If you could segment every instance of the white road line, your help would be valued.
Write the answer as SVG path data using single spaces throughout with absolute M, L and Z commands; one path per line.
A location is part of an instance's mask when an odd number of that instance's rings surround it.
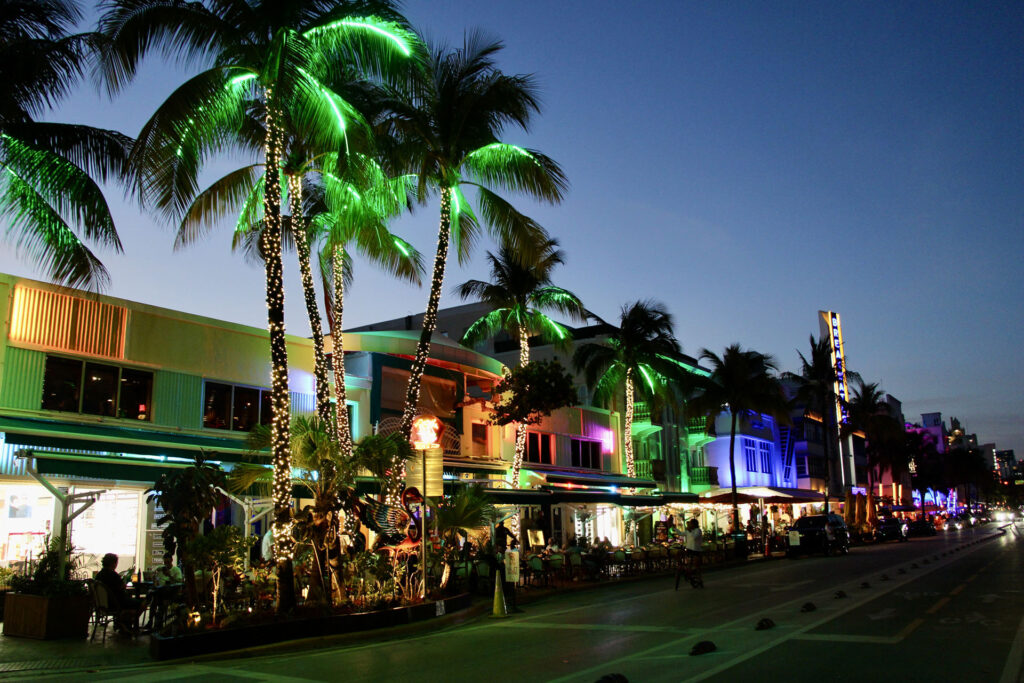
M 1020 625 L 1016 633 L 1000 679 L 1000 683 L 1018 683 L 1024 679 L 1024 618 L 1021 619 Z

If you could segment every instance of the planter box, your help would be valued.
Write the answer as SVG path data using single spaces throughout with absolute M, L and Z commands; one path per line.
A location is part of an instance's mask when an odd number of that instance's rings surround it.
M 471 601 L 471 594 L 462 594 L 452 598 L 382 611 L 291 620 L 169 637 L 153 634 L 150 643 L 150 655 L 153 659 L 162 660 L 219 652 L 300 639 L 363 631 L 417 622 L 451 613 L 468 607 Z
M 87 637 L 89 617 L 92 609 L 90 596 L 49 597 L 9 592 L 4 597 L 4 635 L 42 639 L 75 638 Z

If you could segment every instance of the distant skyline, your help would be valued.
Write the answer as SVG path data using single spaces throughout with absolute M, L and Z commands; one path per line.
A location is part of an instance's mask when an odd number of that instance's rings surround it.
M 1024 59 L 1024 3 L 731 3 L 651 2 L 624 7 L 621 3 L 487 3 L 434 0 L 405 3 L 405 14 L 427 37 L 456 45 L 473 28 L 502 39 L 508 48 L 497 58 L 504 72 L 537 74 L 544 106 L 529 134 L 509 129 L 505 140 L 544 151 L 562 164 L 573 187 L 562 206 L 537 206 L 512 196 L 516 205 L 545 225 L 567 253 L 567 264 L 555 272 L 556 284 L 575 291 L 600 316 L 615 320 L 621 305 L 637 299 L 662 300 L 676 317 L 676 333 L 689 355 L 735 343 L 774 355 L 782 368 L 795 371 L 810 334 L 818 335 L 817 310 L 836 310 L 842 315 L 848 366 L 901 400 L 909 422 L 930 411 L 957 418 L 980 440 L 1024 454 L 1024 362 L 1018 349 L 1024 325 Z M 108 189 L 126 254 L 99 253 L 113 276 L 109 295 L 261 327 L 266 326 L 262 271 L 231 252 L 228 225 L 188 251 L 171 252 L 173 233 Z M 151 59 L 135 84 L 112 102 L 87 83 L 48 118 L 108 127 L 133 135 L 188 71 Z M 345 310 L 346 328 L 423 311 L 428 291 L 390 280 L 357 260 L 355 281 Z M 435 250 L 437 198 L 396 223 L 394 229 L 428 256 Z M 457 305 L 456 284 L 488 275 L 484 251 L 494 246 L 482 241 L 468 264 L 450 265 L 441 306 Z M 294 258 L 286 258 L 288 332 L 308 336 Z M 0 270 L 41 279 L 41 274 L 6 247 L 0 253 Z M 231 167 L 218 162 L 208 180 Z

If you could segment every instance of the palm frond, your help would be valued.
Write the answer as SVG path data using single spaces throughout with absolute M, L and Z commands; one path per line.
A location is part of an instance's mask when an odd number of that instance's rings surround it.
M 174 245 L 175 250 L 192 244 L 227 216 L 238 216 L 238 225 L 252 227 L 254 216 L 253 208 L 258 204 L 262 215 L 262 194 L 263 182 L 261 165 L 253 164 L 235 170 L 217 180 L 196 196 L 187 210 L 179 226 Z

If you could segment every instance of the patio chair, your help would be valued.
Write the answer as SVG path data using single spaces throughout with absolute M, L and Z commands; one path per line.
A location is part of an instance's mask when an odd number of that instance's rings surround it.
M 570 553 L 568 557 L 569 561 L 568 568 L 569 566 L 569 574 L 570 578 L 574 578 L 578 576 L 582 579 L 583 573 L 583 564 L 582 555 L 579 553 Z
M 547 570 L 544 565 L 542 558 L 536 555 L 529 557 L 527 565 L 528 567 L 528 582 L 531 578 L 535 585 L 542 581 L 545 586 L 548 583 Z
M 94 580 L 90 579 L 87 583 L 92 601 L 93 612 L 92 613 L 92 622 L 93 626 L 91 631 L 90 642 L 94 640 L 97 628 L 101 625 L 103 626 L 103 632 L 102 642 L 105 643 L 107 626 L 115 620 L 117 612 L 110 607 L 108 594 L 106 587 Z
M 548 565 L 549 567 L 549 578 L 551 578 L 563 571 L 565 563 L 565 556 L 560 554 L 553 554 L 549 559 Z

